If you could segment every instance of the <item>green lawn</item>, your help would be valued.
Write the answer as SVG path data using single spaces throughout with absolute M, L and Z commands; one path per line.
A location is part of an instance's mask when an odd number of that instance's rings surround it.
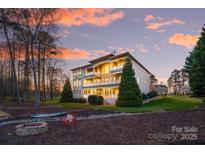
M 122 107 L 103 105 L 91 105 L 87 104 L 71 103 L 59 103 L 59 99 L 55 99 L 51 101 L 46 101 L 45 104 L 50 105 L 55 105 L 67 108 L 74 108 L 93 109 L 100 109 L 116 111 L 123 112 L 131 113 L 144 112 L 149 112 L 168 111 L 176 111 L 194 108 L 199 106 L 202 105 L 203 105 L 203 103 L 201 99 L 187 96 L 169 96 L 167 97 L 163 97 L 162 99 L 156 100 L 153 101 L 147 104 L 145 104 L 141 107 L 135 108 L 137 107 Z

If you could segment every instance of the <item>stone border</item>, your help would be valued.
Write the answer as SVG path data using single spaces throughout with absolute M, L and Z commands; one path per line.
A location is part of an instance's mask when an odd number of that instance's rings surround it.
M 3 120 L 8 119 L 10 117 L 8 116 L 0 116 L 0 121 Z
M 21 124 L 16 126 L 16 135 L 21 136 L 25 136 L 32 135 L 41 134 L 47 131 L 48 127 L 47 129 L 47 123 L 45 122 L 31 122 L 33 123 L 29 123 Z
M 10 116 L 7 112 L 3 111 L 0 109 L 0 120 L 4 120 L 9 118 Z

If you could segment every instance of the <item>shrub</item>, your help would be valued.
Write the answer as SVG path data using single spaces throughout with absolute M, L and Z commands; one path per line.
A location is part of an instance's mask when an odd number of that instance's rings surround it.
M 147 93 L 148 98 L 152 98 L 158 95 L 156 91 L 151 91 Z
M 145 100 L 149 98 L 147 95 L 147 93 L 146 95 L 143 91 L 142 95 L 142 99 Z
M 61 93 L 61 98 L 60 102 L 67 102 L 68 100 L 73 98 L 73 95 L 70 82 L 69 79 L 66 79 L 66 82 L 63 88 L 62 95 Z
M 98 98 L 100 103 L 103 104 L 104 100 L 103 96 L 97 96 L 100 98 Z
M 97 99 L 97 95 L 89 95 L 88 98 L 88 103 L 91 104 L 95 104 L 96 103 L 98 98 Z
M 86 99 L 82 98 L 73 98 L 72 101 L 74 103 L 86 103 L 87 102 Z
M 94 105 L 102 105 L 104 101 L 104 98 L 101 96 L 93 95 L 89 95 L 88 98 L 88 103 Z
M 202 101 L 205 105 L 205 96 L 203 99 L 202 97 Z
M 87 103 L 86 99 L 84 98 L 80 98 L 79 101 L 79 103 Z

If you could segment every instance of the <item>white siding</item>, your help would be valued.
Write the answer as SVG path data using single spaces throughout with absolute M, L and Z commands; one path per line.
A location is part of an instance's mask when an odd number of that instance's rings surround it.
M 150 78 L 150 74 L 146 71 L 137 63 L 133 60 L 132 61 L 132 66 L 135 72 L 135 77 L 139 85 L 141 92 L 148 93 L 150 90 L 150 82 L 151 82 Z
M 73 97 L 75 98 L 79 98 L 83 97 L 83 93 L 82 86 L 83 83 L 81 82 L 83 81 L 82 78 L 84 75 L 84 70 L 83 69 L 79 69 L 79 71 L 82 73 L 78 75 L 74 75 L 73 71 L 72 74 L 72 83 L 71 81 L 73 92 Z M 80 84 L 76 86 L 75 84 L 74 86 L 74 80 L 80 80 Z

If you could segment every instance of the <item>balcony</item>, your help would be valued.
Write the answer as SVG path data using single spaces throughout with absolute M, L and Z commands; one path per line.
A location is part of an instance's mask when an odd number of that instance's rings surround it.
M 111 67 L 110 72 L 113 72 L 111 73 L 116 72 L 121 72 L 123 68 L 123 65 L 121 65 L 119 66 Z
M 82 74 L 80 73 L 73 73 L 73 79 L 81 79 L 82 78 Z
M 115 85 L 119 85 L 120 81 L 121 80 L 117 80 L 115 81 L 103 82 L 91 83 L 87 84 L 83 84 L 83 87 L 96 87 L 103 86 L 107 86 L 112 85 L 110 86 Z
M 101 76 L 101 72 L 95 72 L 95 76 Z
M 94 77 L 102 77 L 109 76 L 112 74 L 108 73 L 94 72 L 91 72 L 89 73 L 85 73 L 84 78 L 92 77 L 96 76 Z
M 86 72 L 84 77 L 90 77 L 94 76 L 94 72 Z

